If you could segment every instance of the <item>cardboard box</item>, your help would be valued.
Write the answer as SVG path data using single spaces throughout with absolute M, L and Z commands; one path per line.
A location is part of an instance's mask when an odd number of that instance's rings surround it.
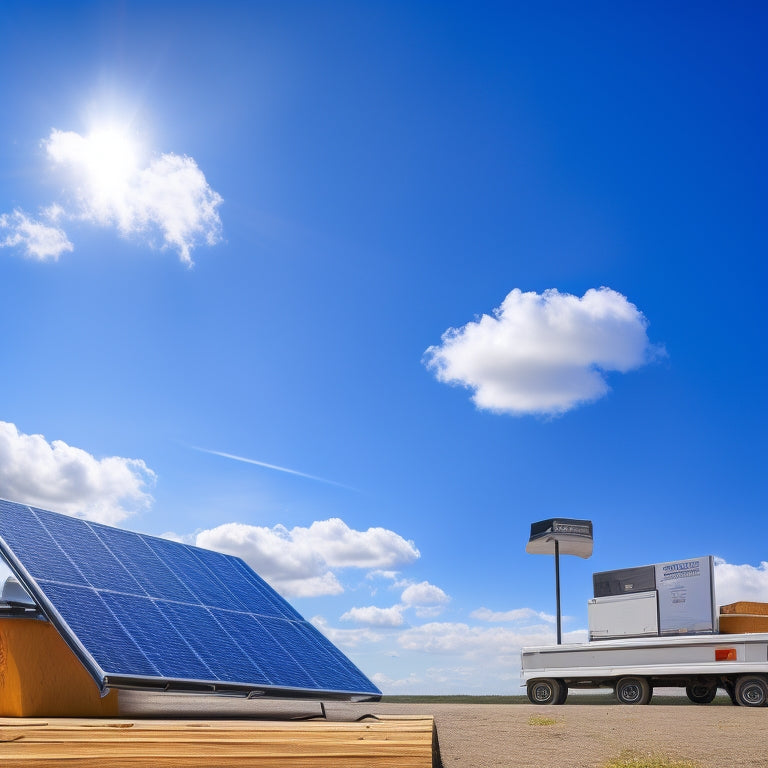
M 0 618 L 0 717 L 114 717 L 118 715 L 118 691 L 112 691 L 102 699 L 98 686 L 52 625 L 39 619 L 16 618 Z

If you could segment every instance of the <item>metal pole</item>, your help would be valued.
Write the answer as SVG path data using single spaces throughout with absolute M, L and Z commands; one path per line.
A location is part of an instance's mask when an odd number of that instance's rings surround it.
M 561 618 L 560 595 L 560 579 L 559 556 L 559 541 L 555 539 L 555 567 L 556 589 L 556 610 L 557 632 L 557 644 L 561 645 Z

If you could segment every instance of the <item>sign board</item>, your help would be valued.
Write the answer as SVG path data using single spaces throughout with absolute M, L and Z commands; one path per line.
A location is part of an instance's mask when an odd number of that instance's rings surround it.
M 532 554 L 555 554 L 555 542 L 558 543 L 559 554 L 576 555 L 586 559 L 592 555 L 593 547 L 593 531 L 592 522 L 588 520 L 582 520 L 560 518 L 546 520 L 531 524 L 531 531 L 529 541 L 526 547 L 526 552 Z

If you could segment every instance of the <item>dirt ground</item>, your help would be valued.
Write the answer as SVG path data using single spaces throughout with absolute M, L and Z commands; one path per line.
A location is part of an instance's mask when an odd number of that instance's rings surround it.
M 328 718 L 334 720 L 355 719 L 365 714 L 429 714 L 435 717 L 443 768 L 601 768 L 624 753 L 690 760 L 701 768 L 768 768 L 768 708 L 733 707 L 725 697 L 705 706 L 655 702 L 647 706 L 617 705 L 608 694 L 604 703 L 583 703 L 574 695 L 563 706 L 538 706 L 527 704 L 483 704 L 325 703 Z M 142 697 L 121 691 L 121 714 L 136 716 L 144 715 L 218 717 L 291 717 L 321 713 L 319 703 L 286 702 L 280 703 L 188 697 Z M 553 719 L 555 724 L 540 724 L 541 719 Z
M 729 701 L 727 706 L 665 705 L 633 706 L 568 703 L 561 706 L 435 704 L 431 705 L 381 704 L 371 706 L 371 711 L 390 713 L 429 713 L 435 716 L 443 768 L 599 768 L 627 751 L 640 755 L 652 754 L 661 757 L 687 759 L 704 768 L 766 768 L 768 764 L 768 710 L 732 706 Z M 530 718 L 549 718 L 557 721 L 551 725 L 535 725 Z M 334 717 L 337 709 L 332 705 L 329 710 Z

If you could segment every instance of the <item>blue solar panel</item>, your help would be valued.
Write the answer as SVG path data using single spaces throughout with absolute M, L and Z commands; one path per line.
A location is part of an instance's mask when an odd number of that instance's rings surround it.
M 102 688 L 122 687 L 327 698 L 379 698 L 381 692 L 332 643 L 302 617 L 239 558 L 0 500 L 0 550 L 29 592 Z

